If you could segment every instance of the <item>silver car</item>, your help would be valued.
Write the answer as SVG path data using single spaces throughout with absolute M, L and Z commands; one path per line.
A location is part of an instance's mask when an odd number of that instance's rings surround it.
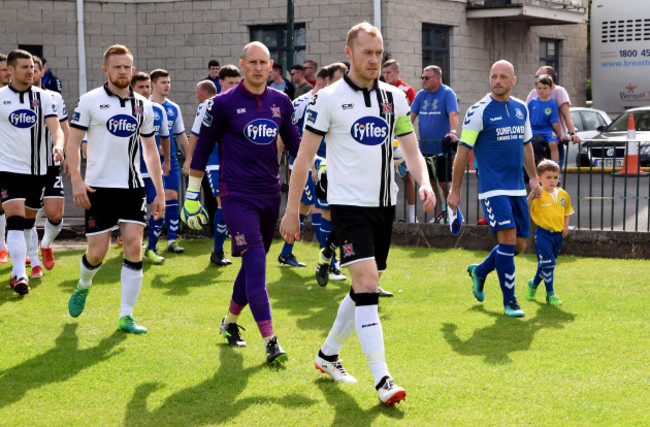
M 583 141 L 592 139 L 601 133 L 597 128 L 609 125 L 612 122 L 609 116 L 605 111 L 584 107 L 571 107 L 570 110 L 572 118 L 577 134 Z M 577 166 L 580 153 L 582 149 L 583 142 L 579 145 L 570 143 L 565 146 L 566 154 L 565 152 L 566 166 L 571 167 Z

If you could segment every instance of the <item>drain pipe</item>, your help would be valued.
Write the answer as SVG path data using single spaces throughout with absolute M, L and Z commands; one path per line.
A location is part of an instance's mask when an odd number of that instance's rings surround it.
M 77 33 L 78 55 L 78 79 L 79 97 L 87 92 L 86 61 L 85 44 L 84 21 L 84 0 L 76 0 L 77 18 Z
M 381 31 L 381 0 L 373 0 L 373 25 Z

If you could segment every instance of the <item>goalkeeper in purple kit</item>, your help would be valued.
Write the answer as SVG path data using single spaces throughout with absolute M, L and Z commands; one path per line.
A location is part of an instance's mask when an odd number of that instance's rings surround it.
M 232 347 L 243 347 L 247 345 L 240 334 L 237 320 L 244 307 L 248 304 L 264 341 L 267 362 L 274 364 L 287 360 L 286 352 L 279 345 L 273 331 L 270 304 L 266 287 L 266 255 L 270 247 L 278 218 L 281 198 L 277 144 L 279 134 L 291 155 L 296 155 L 300 141 L 298 129 L 292 122 L 293 107 L 289 98 L 283 93 L 267 88 L 266 83 L 273 62 L 266 46 L 258 41 L 245 45 L 240 63 L 244 78 L 238 86 L 209 100 L 190 167 L 190 178 L 184 206 L 180 218 L 195 230 L 207 223 L 207 215 L 199 203 L 200 184 L 208 158 L 216 142 L 219 141 L 220 173 L 220 192 L 224 217 L 232 238 L 232 255 L 242 257 L 242 265 L 234 284 L 228 312 L 219 329 Z

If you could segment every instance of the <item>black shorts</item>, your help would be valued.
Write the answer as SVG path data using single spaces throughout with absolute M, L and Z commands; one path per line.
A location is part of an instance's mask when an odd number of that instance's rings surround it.
M 117 229 L 120 222 L 127 222 L 140 224 L 144 226 L 146 223 L 146 197 L 144 188 L 131 189 L 109 188 L 99 188 L 95 187 L 96 192 L 87 194 L 91 205 L 90 209 L 85 211 L 85 225 L 86 235 L 94 235 Z
M 432 181 L 436 176 L 439 182 L 448 182 L 452 181 L 452 172 L 454 157 L 454 152 L 449 154 L 443 154 L 432 156 L 425 156 L 429 177 Z
M 392 235 L 392 227 L 395 216 L 395 207 L 366 207 L 335 205 L 330 205 L 331 211 L 333 233 L 341 248 L 341 265 L 345 266 L 363 260 L 374 259 L 379 272 L 383 272 L 387 266 L 387 261 Z
M 15 200 L 24 200 L 26 209 L 37 210 L 42 206 L 42 198 L 44 190 L 46 177 L 45 175 L 34 175 L 20 174 L 8 172 L 0 172 L 0 193 L 3 204 Z
M 48 169 L 46 177 L 45 190 L 43 198 L 64 198 L 64 189 L 61 172 L 61 168 L 60 164 L 55 166 L 48 166 Z

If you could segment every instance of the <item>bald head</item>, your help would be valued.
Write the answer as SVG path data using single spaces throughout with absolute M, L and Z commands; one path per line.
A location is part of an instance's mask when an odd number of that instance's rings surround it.
M 497 100 L 506 102 L 509 101 L 511 92 L 516 80 L 514 73 L 514 68 L 512 64 L 505 60 L 501 60 L 494 63 L 491 68 L 489 78 L 492 97 Z
M 246 61 L 247 54 L 260 50 L 263 51 L 267 58 L 268 59 L 270 60 L 270 52 L 268 48 L 262 43 L 258 41 L 254 41 L 245 45 L 242 52 L 242 59 Z
M 514 76 L 514 66 L 509 61 L 503 60 L 499 60 L 493 64 L 490 71 L 491 73 L 494 71 L 509 73 L 510 76 Z

